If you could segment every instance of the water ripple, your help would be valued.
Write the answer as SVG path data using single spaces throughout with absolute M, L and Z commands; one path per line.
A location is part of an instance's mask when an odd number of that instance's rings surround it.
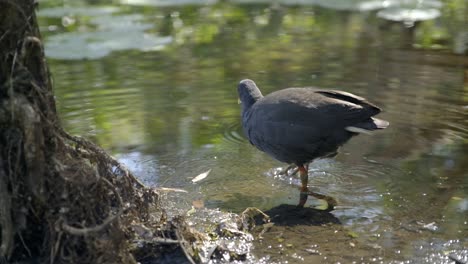
M 242 127 L 241 126 L 239 122 L 234 122 L 236 123 L 231 123 L 224 127 L 223 133 L 224 139 L 228 141 L 229 142 L 239 144 L 244 144 L 248 142 L 246 138 L 243 135 Z

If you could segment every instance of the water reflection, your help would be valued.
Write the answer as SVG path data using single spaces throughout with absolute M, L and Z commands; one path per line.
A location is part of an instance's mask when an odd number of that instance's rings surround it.
M 297 197 L 297 178 L 279 178 L 271 171 L 283 165 L 253 148 L 242 136 L 236 90 L 237 81 L 247 77 L 254 79 L 265 93 L 290 86 L 319 86 L 341 89 L 367 97 L 383 108 L 382 118 L 391 121 L 391 127 L 371 137 L 361 136 L 350 141 L 335 160 L 318 160 L 311 165 L 311 189 L 337 197 L 341 205 L 332 214 L 345 226 L 358 234 L 358 241 L 380 252 L 384 251 L 386 260 L 431 259 L 430 252 L 459 251 L 467 247 L 468 156 L 467 90 L 462 78 L 468 64 L 468 58 L 430 50 L 400 49 L 400 32 L 381 28 L 377 18 L 366 13 L 338 12 L 313 6 L 297 6 L 241 5 L 223 3 L 211 6 L 145 7 L 118 7 L 118 11 L 111 9 L 113 18 L 102 23 L 137 16 L 146 29 L 138 33 L 171 38 L 163 50 L 143 52 L 145 45 L 129 34 L 119 36 L 133 38 L 132 47 L 89 60 L 50 60 L 61 117 L 68 131 L 91 138 L 114 153 L 146 183 L 151 185 L 184 189 L 187 193 L 167 192 L 167 198 L 181 214 L 195 205 L 238 212 L 249 206 L 254 206 L 267 210 L 283 204 L 295 204 Z M 64 27 L 60 18 L 41 17 L 44 30 L 55 24 L 59 29 L 44 33 L 46 37 L 46 46 L 55 41 L 54 36 L 66 32 L 73 34 L 92 24 L 94 20 L 78 19 L 74 27 Z M 201 182 L 194 185 L 190 179 L 210 169 L 211 173 Z M 438 29 L 426 25 L 424 31 L 417 34 L 427 36 Z M 364 257 L 371 258 L 370 253 L 363 252 Z M 311 199 L 311 206 L 320 203 Z M 52 48 L 61 50 L 61 44 Z

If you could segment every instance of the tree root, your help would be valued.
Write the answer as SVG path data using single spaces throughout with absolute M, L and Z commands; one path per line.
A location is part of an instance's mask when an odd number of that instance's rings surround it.
M 110 224 L 119 218 L 123 211 L 123 203 L 121 198 L 119 194 L 115 188 L 112 183 L 110 183 L 107 179 L 103 178 L 100 179 L 106 183 L 106 184 L 112 188 L 112 190 L 117 198 L 119 202 L 119 207 L 120 205 L 118 212 L 114 215 L 109 215 L 102 223 L 102 224 L 92 227 L 88 227 L 80 228 L 73 227 L 64 222 L 62 224 L 62 229 L 67 232 L 74 235 L 82 235 L 80 236 L 88 235 L 99 232 L 103 230 Z

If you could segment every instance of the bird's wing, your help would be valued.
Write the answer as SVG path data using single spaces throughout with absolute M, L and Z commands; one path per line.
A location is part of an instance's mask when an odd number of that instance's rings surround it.
M 380 108 L 373 104 L 367 101 L 366 99 L 347 92 L 335 90 L 316 90 L 315 92 L 319 94 L 323 95 L 327 97 L 337 99 L 337 100 L 349 102 L 358 105 L 362 106 L 365 108 L 369 108 L 373 110 L 375 112 L 374 115 L 378 114 L 381 110 Z
M 299 88 L 290 88 L 273 93 L 267 96 L 256 105 L 254 105 L 254 109 L 256 122 L 269 122 L 291 124 L 298 126 L 311 127 L 322 130 L 340 127 L 345 127 L 366 120 L 380 112 L 379 108 L 368 102 L 363 98 L 345 92 L 329 90 L 319 90 Z

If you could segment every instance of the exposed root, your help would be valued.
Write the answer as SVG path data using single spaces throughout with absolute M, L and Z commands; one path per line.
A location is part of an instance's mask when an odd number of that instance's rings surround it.
M 160 220 L 151 216 L 155 213 L 164 214 L 160 206 L 158 192 L 146 187 L 121 164 L 92 142 L 66 133 L 59 124 L 50 79 L 34 14 L 34 1 L 20 1 L 0 0 L 1 14 L 8 13 L 6 17 L 0 17 L 0 117 L 0 261 L 21 262 L 31 258 L 43 263 L 137 263 L 132 253 L 131 242 L 136 235 L 131 225 L 147 225 L 164 233 L 168 226 Z
M 95 233 L 99 232 L 103 230 L 111 223 L 117 219 L 122 214 L 123 210 L 122 200 L 119 194 L 115 188 L 112 183 L 111 183 L 106 179 L 105 178 L 101 178 L 106 184 L 112 188 L 112 190 L 117 198 L 119 202 L 119 207 L 120 205 L 118 212 L 114 215 L 109 215 L 102 223 L 102 224 L 92 227 L 88 227 L 80 228 L 73 227 L 64 222 L 63 224 L 62 222 L 62 229 L 67 232 L 74 235 L 90 235 L 90 233 Z

